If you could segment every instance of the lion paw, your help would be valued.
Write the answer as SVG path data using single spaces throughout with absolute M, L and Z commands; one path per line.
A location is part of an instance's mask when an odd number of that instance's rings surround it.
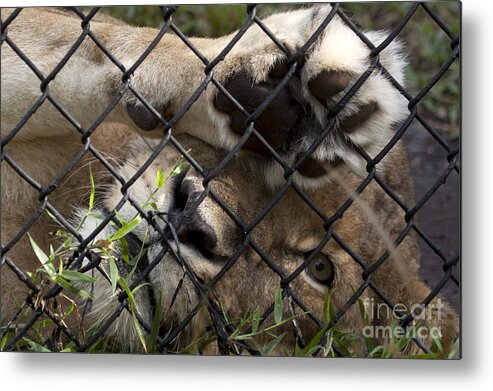
M 408 113 L 406 100 L 379 67 L 375 67 L 363 83 L 341 109 L 333 110 L 352 88 L 359 78 L 369 71 L 372 63 L 371 51 L 341 19 L 336 16 L 328 25 L 322 34 L 297 62 L 295 72 L 283 53 L 273 54 L 272 41 L 265 45 L 269 48 L 264 51 L 255 50 L 249 59 L 243 61 L 243 68 L 237 66 L 223 84 L 228 93 L 240 104 L 241 108 L 223 92 L 218 92 L 214 101 L 214 107 L 229 118 L 230 131 L 237 135 L 241 135 L 248 130 L 252 120 L 255 129 L 273 149 L 281 155 L 289 165 L 294 164 L 324 132 L 329 124 L 335 124 L 304 164 L 299 165 L 295 178 L 315 187 L 336 162 L 345 162 L 352 170 L 361 175 L 366 174 L 366 161 L 359 151 L 363 150 L 368 156 L 373 157 L 390 141 L 395 124 L 404 120 Z M 266 19 L 265 23 L 284 40 L 285 46 L 296 49 L 302 47 L 331 9 L 313 15 L 312 22 L 289 26 L 289 18 Z M 405 63 L 401 54 L 399 43 L 393 42 L 380 53 L 379 61 L 399 83 L 403 82 Z M 242 147 L 261 156 L 270 156 L 270 151 L 253 133 Z M 268 164 L 268 181 L 272 186 L 283 182 L 284 170 L 271 158 Z M 378 32 L 370 32 L 366 34 L 376 45 L 385 39 L 385 34 Z M 284 86 L 273 96 L 274 92 L 282 82 Z M 264 69 L 255 68 L 255 64 L 262 64 Z M 286 83 L 288 72 L 292 75 Z M 335 122 L 328 121 L 335 115 Z M 263 103 L 263 111 L 258 110 Z M 266 107 L 264 102 L 270 99 Z

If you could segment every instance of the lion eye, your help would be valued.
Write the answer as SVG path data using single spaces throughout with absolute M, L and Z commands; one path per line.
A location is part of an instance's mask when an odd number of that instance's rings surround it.
M 331 285 L 334 275 L 334 268 L 332 263 L 329 258 L 324 253 L 318 253 L 313 259 L 306 269 L 309 275 L 318 282 L 327 285 Z

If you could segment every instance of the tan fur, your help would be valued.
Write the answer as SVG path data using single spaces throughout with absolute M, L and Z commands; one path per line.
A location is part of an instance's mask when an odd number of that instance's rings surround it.
M 281 200 L 251 233 L 251 238 L 277 265 L 288 276 L 303 262 L 306 253 L 316 248 L 324 236 L 323 222 L 294 191 L 288 191 Z M 394 240 L 404 227 L 404 213 L 383 191 L 376 183 L 372 183 L 334 226 L 334 231 L 350 248 L 370 265 L 388 249 L 387 243 Z M 209 299 L 219 302 L 231 318 L 237 319 L 252 311 L 259 305 L 262 313 L 272 304 L 279 278 L 249 246 L 232 268 L 212 289 Z M 375 284 L 393 303 L 410 308 L 424 300 L 430 290 L 419 277 L 419 250 L 412 233 L 393 252 L 391 256 L 371 277 Z M 336 269 L 335 282 L 326 288 L 303 271 L 290 285 L 292 291 L 314 313 L 321 317 L 325 289 L 329 290 L 335 309 L 341 309 L 363 282 L 361 267 L 331 238 L 321 251 L 330 257 Z M 241 220 L 248 224 L 265 208 L 274 194 L 260 184 L 260 178 L 245 168 L 241 160 L 233 160 L 211 185 L 212 190 L 228 205 Z M 244 241 L 241 230 L 214 201 L 207 197 L 196 210 L 214 229 L 219 239 L 213 254 L 230 257 Z M 344 187 L 334 183 L 306 193 L 320 209 L 330 217 L 348 198 L 347 186 L 354 191 L 361 181 L 348 167 L 339 168 L 339 174 L 345 178 Z M 166 255 L 151 274 L 154 289 L 161 294 L 166 309 L 184 270 L 170 255 Z M 412 191 L 405 152 L 399 144 L 387 158 L 393 169 L 385 173 L 383 179 L 405 200 L 412 200 Z M 180 155 L 168 148 L 131 189 L 131 197 L 137 201 L 146 199 L 153 188 L 157 167 L 167 173 Z M 170 329 L 201 301 L 191 281 L 187 276 L 172 311 L 163 313 L 163 325 Z M 207 283 L 221 270 L 221 265 L 205 258 L 192 246 L 182 243 L 177 246 L 198 277 Z M 424 320 L 425 327 L 437 326 L 442 332 L 447 350 L 457 335 L 457 318 L 451 307 L 442 300 L 445 308 Z M 180 139 L 184 146 L 192 150 L 197 161 L 205 168 L 214 168 L 220 161 L 223 153 L 213 149 L 196 140 L 185 137 Z M 114 311 L 118 303 L 105 280 L 95 285 L 104 292 L 96 300 L 94 319 L 103 319 Z M 361 335 L 364 323 L 356 303 L 342 317 L 337 324 L 340 329 Z M 186 346 L 187 342 L 197 340 L 211 321 L 202 312 L 181 335 L 180 347 Z M 129 165 L 122 168 L 121 175 L 131 175 L 141 159 L 148 155 L 148 146 L 135 139 L 134 151 L 128 161 Z M 130 315 L 125 313 L 116 320 L 109 333 L 125 340 L 120 333 L 132 331 Z M 171 181 L 155 195 L 160 210 L 165 211 L 174 186 Z M 305 338 L 309 340 L 318 329 L 306 315 L 297 319 Z M 111 209 L 120 196 L 117 184 L 105 194 L 105 207 Z M 195 183 L 197 191 L 203 190 L 201 176 L 192 169 L 184 179 Z M 369 313 L 370 324 L 388 326 L 393 319 Z M 370 288 L 360 297 L 382 304 L 381 300 Z M 120 214 L 129 220 L 137 212 L 129 205 L 125 205 Z M 284 355 L 284 347 L 294 346 L 288 330 L 285 343 L 276 351 Z M 145 294 L 140 303 L 143 314 L 151 314 Z M 150 247 L 151 258 L 163 248 L 157 243 Z M 134 231 L 143 239 L 146 223 Z M 373 210 L 371 219 L 362 209 L 361 204 Z M 93 228 L 88 221 L 82 231 L 88 235 Z M 412 345 L 406 353 L 420 352 L 416 346 Z M 101 238 L 108 236 L 112 230 L 101 233 Z M 285 316 L 291 316 L 285 303 Z M 141 158 L 135 151 L 141 148 Z M 138 345 L 134 334 L 133 346 Z
M 91 125 L 121 87 L 122 72 L 87 38 L 49 86 L 50 93 L 84 129 Z M 5 153 L 43 187 L 48 187 L 81 148 L 80 135 L 49 102 L 45 102 L 4 149 Z M 167 34 L 131 78 L 131 83 L 157 110 L 166 105 L 166 115 L 176 113 L 204 79 L 203 64 L 175 35 Z M 324 236 L 323 223 L 293 190 L 289 190 L 269 214 L 251 233 L 253 239 L 288 275 L 302 263 L 305 253 L 315 248 Z M 358 254 L 370 264 L 376 261 L 403 228 L 403 212 L 373 182 L 334 225 L 335 232 Z M 8 28 L 8 35 L 45 75 L 49 74 L 81 33 L 80 20 L 68 13 L 47 9 L 32 8 L 23 10 Z M 234 319 L 259 305 L 263 311 L 271 304 L 279 279 L 250 247 L 210 292 Z M 200 163 L 212 169 L 225 154 L 212 146 L 230 149 L 239 138 L 229 131 L 229 118 L 216 110 L 212 103 L 218 89 L 209 86 L 172 130 Z M 226 166 L 225 171 L 211 183 L 213 189 L 244 222 L 251 222 L 273 197 L 273 190 L 281 183 L 283 174 L 275 163 L 252 174 L 255 159 L 246 162 L 239 158 Z M 128 92 L 102 125 L 91 135 L 91 145 L 103 153 L 124 178 L 129 178 L 148 157 L 153 143 L 131 135 L 136 130 L 124 107 L 136 99 Z M 337 155 L 347 163 L 318 181 L 312 181 L 295 174 L 295 179 L 307 189 L 309 197 L 330 217 L 357 186 L 364 166 L 360 158 L 328 139 L 313 155 L 320 161 L 328 163 Z M 358 104 L 377 99 L 382 111 L 349 137 L 374 156 L 390 137 L 390 122 L 401 120 L 405 114 L 401 97 L 393 94 L 386 79 L 376 73 L 343 112 L 350 115 Z M 424 300 L 430 289 L 418 277 L 419 257 L 415 240 L 410 235 L 374 274 L 374 283 L 395 302 L 410 305 Z M 352 34 L 337 17 L 312 50 L 302 74 L 302 86 L 305 99 L 323 124 L 325 111 L 307 92 L 306 82 L 321 69 L 349 69 L 356 74 L 367 67 L 364 59 L 368 49 L 354 42 L 352 58 L 341 57 L 341 49 Z M 39 80 L 5 42 L 2 46 L 2 138 L 6 137 L 40 95 Z M 120 186 L 110 181 L 105 168 L 87 151 L 84 158 L 48 197 L 48 202 L 67 218 L 86 203 L 89 182 L 87 164 L 90 160 L 103 198 L 98 199 L 110 210 L 121 198 Z M 281 54 L 257 26 L 253 26 L 214 71 L 214 77 L 223 83 L 232 73 L 244 70 L 256 81 L 262 81 Z M 2 246 L 9 243 L 40 206 L 38 193 L 2 160 Z M 91 21 L 91 29 L 124 66 L 130 67 L 157 34 L 156 29 L 132 27 L 104 17 Z M 315 14 L 311 8 L 274 16 L 265 21 L 278 38 L 292 49 L 303 44 L 330 9 L 327 5 Z M 332 259 L 336 269 L 336 279 L 330 289 L 335 307 L 340 309 L 361 284 L 361 269 L 332 238 L 322 250 Z M 242 233 L 229 217 L 209 197 L 198 207 L 198 213 L 214 228 L 219 240 L 214 252 L 218 256 L 231 256 L 243 240 Z M 383 162 L 382 178 L 403 197 L 413 197 L 404 150 L 398 145 Z M 183 274 L 183 268 L 167 255 L 150 275 L 151 282 L 163 301 L 163 308 L 168 309 L 174 291 Z M 10 268 L 3 263 L 1 271 L 2 297 L 1 324 L 10 319 L 29 292 Z M 154 187 L 157 167 L 167 173 L 180 155 L 168 146 L 159 157 L 130 190 L 131 198 L 145 201 Z M 102 323 L 116 308 L 117 302 L 108 283 L 100 276 L 94 285 L 95 299 L 93 309 L 84 327 Z M 172 309 L 163 314 L 163 327 L 170 331 L 200 300 L 189 278 L 185 277 L 183 286 Z M 292 290 L 314 312 L 321 317 L 324 289 L 304 272 L 290 284 Z M 221 269 L 188 245 L 176 244 L 195 271 L 206 283 Z M 23 271 L 33 272 L 40 266 L 25 235 L 6 255 Z M 131 350 L 139 349 L 139 343 L 129 314 L 124 312 L 107 331 Z M 184 346 L 202 335 L 210 320 L 204 308 L 179 337 L 175 346 Z M 47 250 L 52 239 L 48 232 L 58 229 L 43 211 L 42 218 L 28 230 L 41 248 Z M 447 304 L 441 318 L 431 319 L 444 330 L 446 346 L 452 342 L 458 330 L 455 312 Z M 217 39 L 192 39 L 193 44 L 211 61 L 232 38 L 227 36 Z M 403 63 L 392 44 L 380 59 L 401 82 Z M 348 331 L 361 331 L 362 320 L 354 304 L 339 321 L 337 326 Z M 159 208 L 165 212 L 170 205 L 170 181 L 154 197 Z M 142 316 L 150 323 L 152 314 L 147 294 L 143 290 L 137 297 Z M 306 315 L 297 319 L 307 341 L 317 330 Z M 192 169 L 187 176 L 200 191 L 203 179 Z M 96 223 L 89 218 L 81 229 L 84 236 L 91 232 Z M 121 211 L 123 217 L 130 218 L 135 212 L 128 202 Z M 367 288 L 362 297 L 381 300 Z M 142 240 L 146 227 L 143 222 L 136 232 Z M 337 183 L 336 173 L 345 180 L 344 186 Z M 159 253 L 157 245 L 150 248 L 150 255 Z M 2 21 L 9 15 L 10 10 L 2 10 Z M 373 216 L 361 211 L 366 207 L 374 211 Z M 34 298 L 33 307 L 52 303 L 41 303 Z M 375 42 L 382 40 L 382 36 L 374 33 Z M 78 320 L 66 321 L 74 326 Z M 25 319 L 34 313 L 29 309 Z M 104 230 L 98 238 L 109 234 Z
M 122 72 L 104 54 L 90 38 L 86 37 L 78 49 L 49 85 L 50 95 L 80 124 L 86 128 L 99 116 L 122 87 Z M 205 79 L 204 64 L 177 36 L 166 33 L 131 77 L 131 85 L 165 118 L 177 113 Z M 51 72 L 81 34 L 80 19 L 69 12 L 62 12 L 48 8 L 23 9 L 8 28 L 9 37 L 45 76 Z M 309 93 L 306 83 L 321 70 L 338 70 L 352 73 L 354 82 L 368 66 L 369 50 L 339 18 L 335 17 L 307 53 L 308 60 L 301 73 L 303 98 L 323 125 L 326 111 Z M 378 102 L 379 110 L 355 132 L 348 135 L 350 140 L 365 149 L 373 157 L 391 137 L 391 125 L 404 119 L 407 112 L 406 101 L 381 73 L 375 71 L 337 118 L 342 119 L 355 113 L 358 107 L 371 101 Z M 40 96 L 39 80 L 23 61 L 5 43 L 2 47 L 2 93 L 3 110 L 1 131 L 3 137 L 14 128 L 24 114 Z M 236 44 L 226 57 L 214 68 L 214 78 L 223 84 L 229 76 L 241 71 L 249 74 L 252 80 L 258 82 L 265 80 L 271 67 L 284 55 L 261 29 L 255 23 Z M 174 134 L 183 133 L 191 134 L 211 144 L 227 149 L 233 148 L 240 137 L 229 130 L 229 117 L 214 108 L 213 101 L 219 90 L 210 83 L 189 110 L 173 128 Z M 114 22 L 112 18 L 96 17 L 91 23 L 91 30 L 110 52 L 127 68 L 133 65 L 159 32 L 155 29 L 130 26 Z M 263 21 L 278 38 L 292 51 L 302 46 L 331 11 L 329 4 L 271 16 Z M 77 132 L 49 102 L 44 102 L 11 142 L 14 146 L 25 140 L 34 140 L 38 143 L 55 136 L 69 137 Z M 323 164 L 329 164 L 336 156 L 342 159 L 357 173 L 364 175 L 365 161 L 347 146 L 344 140 L 330 135 L 314 153 L 314 157 Z M 380 60 L 398 82 L 403 82 L 404 59 L 400 54 L 400 44 L 395 40 L 380 55 Z M 191 38 L 192 44 L 211 62 L 235 35 L 231 34 L 217 39 Z M 126 92 L 107 118 L 135 128 L 125 109 L 130 104 L 140 104 L 131 92 Z M 278 164 L 271 163 L 261 168 L 268 184 L 274 187 L 282 183 L 283 174 Z M 293 178 L 305 187 L 316 187 L 328 181 L 328 176 L 312 180 L 297 174 Z M 385 38 L 383 33 L 369 31 L 368 35 L 376 45 Z M 301 147 L 304 151 L 314 141 L 307 138 Z M 288 163 L 293 164 L 294 155 L 286 153 L 284 157 Z M 3 8 L 1 17 L 6 18 L 12 11 Z M 155 131 L 154 136 L 161 136 L 160 131 Z

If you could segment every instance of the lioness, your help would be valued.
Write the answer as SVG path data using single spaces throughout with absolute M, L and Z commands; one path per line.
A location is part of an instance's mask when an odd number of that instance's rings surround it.
M 266 217 L 256 220 L 284 182 L 286 168 L 271 156 L 267 145 L 251 134 L 237 157 L 226 164 L 219 174 L 206 180 L 198 165 L 157 185 L 155 178 L 171 172 L 181 154 L 188 149 L 204 170 L 212 170 L 252 126 L 245 121 L 275 90 L 277 95 L 254 121 L 255 129 L 289 166 L 295 163 L 327 126 L 327 114 L 371 64 L 370 51 L 336 15 L 309 48 L 292 63 L 258 25 L 251 26 L 231 50 L 211 70 L 205 66 L 232 40 L 233 35 L 217 39 L 190 39 L 203 58 L 190 50 L 176 35 L 165 34 L 140 64 L 139 58 L 159 32 L 154 29 L 132 27 L 105 16 L 90 19 L 90 30 L 96 38 L 85 36 L 75 52 L 48 82 L 39 81 L 53 70 L 81 34 L 81 19 L 69 11 L 52 9 L 26 9 L 17 14 L 2 9 L 2 22 L 8 22 L 7 38 L 2 45 L 2 307 L 1 322 L 21 335 L 30 328 L 20 328 L 19 306 L 24 307 L 23 320 L 35 322 L 42 313 L 73 332 L 76 322 L 81 323 L 80 339 L 91 325 L 116 339 L 123 350 L 142 350 L 142 333 L 149 333 L 156 318 L 159 322 L 159 350 L 177 350 L 197 343 L 213 325 L 217 331 L 220 352 L 242 345 L 225 337 L 239 318 L 257 309 L 261 315 L 270 308 L 278 287 L 283 288 L 285 321 L 275 329 L 286 334 L 271 354 L 284 354 L 312 339 L 324 324 L 324 292 L 329 292 L 340 330 L 361 334 L 365 325 L 390 326 L 395 320 L 377 310 L 383 296 L 409 310 L 427 297 L 431 290 L 418 278 L 419 254 L 411 234 L 394 249 L 393 242 L 405 227 L 404 212 L 373 182 L 358 196 L 351 198 L 367 168 L 359 149 L 374 157 L 390 139 L 393 125 L 406 118 L 406 102 L 381 71 L 374 71 L 337 115 L 335 127 L 292 175 L 297 191 L 289 187 Z M 31 273 L 40 267 L 25 232 L 26 225 L 37 247 L 48 250 L 54 223 L 45 214 L 47 208 L 59 223 L 69 219 L 84 247 L 96 244 L 106 251 L 97 261 L 88 255 L 77 267 L 95 279 L 89 285 L 79 284 L 94 296 L 90 302 L 77 299 L 79 319 L 66 319 L 60 316 L 59 303 L 44 293 L 54 285 L 50 279 L 34 280 Z M 331 6 L 320 6 L 272 16 L 262 21 L 290 52 L 297 52 L 331 13 Z M 378 165 L 379 175 L 407 203 L 413 196 L 404 149 L 399 144 Z M 446 350 L 457 335 L 456 313 L 435 298 L 421 326 L 439 328 Z M 88 187 L 85 156 L 105 163 L 91 163 L 102 200 L 89 214 L 83 208 L 84 202 L 74 200 L 74 193 Z M 120 223 L 135 220 L 141 211 L 148 214 L 126 237 L 129 250 L 108 242 L 118 229 L 118 223 L 101 225 L 117 208 Z M 393 42 L 380 55 L 380 63 L 402 84 L 404 63 L 397 43 Z M 182 151 L 159 141 L 168 120 Z M 361 290 L 361 301 L 371 304 L 365 319 L 352 299 L 355 290 Z M 368 276 L 365 271 L 387 251 L 392 254 Z M 125 284 L 147 283 L 129 298 Z M 336 219 L 326 224 L 349 198 L 353 204 Z M 140 259 L 134 268 L 122 259 L 125 251 Z M 123 279 L 114 285 L 111 258 Z M 386 35 L 371 31 L 368 35 L 377 45 Z M 157 138 L 157 142 L 132 135 L 132 129 Z M 111 181 L 108 174 L 109 165 L 117 166 L 117 181 Z M 34 104 L 37 109 L 25 122 L 22 117 Z M 358 355 L 368 353 L 366 345 L 357 342 Z M 64 170 L 76 155 L 79 159 L 73 170 Z M 223 91 L 210 84 L 211 76 L 225 87 Z M 125 185 L 143 165 L 148 169 Z M 99 42 L 114 56 L 113 61 L 100 49 Z M 267 326 L 278 321 L 269 316 L 262 323 Z M 417 345 L 408 346 L 405 353 L 417 351 Z M 252 336 L 261 343 L 269 335 Z M 317 208 L 307 206 L 305 195 Z M 29 60 L 18 55 L 18 46 Z M 246 351 L 257 352 L 251 346 L 245 345 Z

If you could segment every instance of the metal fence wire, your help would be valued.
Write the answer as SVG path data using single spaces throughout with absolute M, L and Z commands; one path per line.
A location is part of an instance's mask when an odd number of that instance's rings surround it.
M 393 245 L 398 246 L 410 232 L 415 232 L 442 262 L 443 275 L 421 304 L 427 306 L 450 280 L 459 289 L 460 279 L 453 271 L 459 269 L 459 253 L 449 257 L 420 228 L 414 217 L 446 181 L 452 172 L 460 173 L 459 149 L 451 146 L 419 111 L 420 103 L 459 57 L 460 39 L 432 9 L 427 3 L 410 3 L 408 12 L 379 45 L 375 46 L 338 3 L 333 3 L 331 10 L 307 42 L 294 53 L 290 52 L 257 16 L 257 5 L 245 5 L 245 22 L 216 58 L 206 58 L 174 22 L 173 17 L 179 6 L 161 6 L 163 24 L 155 39 L 131 67 L 124 66 L 105 46 L 91 28 L 91 21 L 100 11 L 99 7 L 90 8 L 86 13 L 75 7 L 70 10 L 80 21 L 80 36 L 54 69 L 45 75 L 9 36 L 9 27 L 24 10 L 20 7 L 1 21 L 1 45 L 10 47 L 39 79 L 41 96 L 2 140 L 1 164 L 9 166 L 38 193 L 39 204 L 35 212 L 12 239 L 1 244 L 1 261 L 3 270 L 8 269 L 30 290 L 12 319 L 2 325 L 0 337 L 2 351 L 18 350 L 18 345 L 41 322 L 48 320 L 52 323 L 51 336 L 43 341 L 43 349 L 58 350 L 55 341 L 63 337 L 72 344 L 74 352 L 90 351 L 117 318 L 125 311 L 132 311 L 128 293 L 140 284 L 146 283 L 148 276 L 168 252 L 182 265 L 198 292 L 206 292 L 225 275 L 244 251 L 254 251 L 279 277 L 281 295 L 303 311 L 310 309 L 291 289 L 291 281 L 304 270 L 297 270 L 294 275 L 287 275 L 250 236 L 252 231 L 270 212 L 289 189 L 294 189 L 320 218 L 327 235 L 323 241 L 334 238 L 360 268 L 363 282 L 344 306 L 338 309 L 327 324 L 313 313 L 308 314 L 316 326 L 328 332 L 367 289 L 373 290 L 394 311 L 402 326 L 412 324 L 415 314 L 400 311 L 375 283 L 371 275 L 388 260 L 390 254 L 386 252 L 375 262 L 370 265 L 350 248 L 333 229 L 333 224 L 341 218 L 355 199 L 349 198 L 333 216 L 326 216 L 293 179 L 296 169 L 332 130 L 335 116 L 375 70 L 382 72 L 408 101 L 409 116 L 377 156 L 372 158 L 362 150 L 357 151 L 365 158 L 367 174 L 355 192 L 361 194 L 370 183 L 376 183 L 405 213 L 405 226 Z M 54 284 L 46 291 L 11 255 L 11 250 L 28 232 L 35 222 L 48 212 L 78 241 L 78 248 L 65 264 L 66 269 L 85 273 L 100 268 L 101 258 L 87 247 L 109 223 L 118 224 L 117 213 L 125 203 L 130 203 L 147 223 L 161 234 L 162 251 L 142 266 L 142 270 L 128 288 L 119 285 L 118 306 L 91 335 L 81 335 L 78 330 L 73 330 L 48 306 L 39 303 L 55 302 L 65 289 L 61 284 Z M 296 77 L 296 63 L 311 46 L 337 14 L 370 50 L 369 66 L 329 114 L 328 124 L 315 144 L 292 168 L 278 153 L 255 128 L 255 121 L 291 77 Z M 243 242 L 213 281 L 206 284 L 195 276 L 192 269 L 170 243 L 175 234 L 172 226 L 164 232 L 155 213 L 150 213 L 131 197 L 129 189 L 140 177 L 162 150 L 169 145 L 174 146 L 188 163 L 203 176 L 204 191 L 200 199 L 209 197 L 215 201 L 244 233 Z M 158 44 L 165 33 L 173 32 L 203 64 L 203 81 L 186 103 L 169 120 L 158 114 L 162 130 L 162 139 L 155 151 L 127 182 L 118 172 L 110 160 L 91 144 L 91 136 L 120 101 L 124 94 L 130 92 L 145 106 L 154 112 L 152 106 L 132 84 L 132 76 Z M 173 135 L 173 127 L 209 85 L 213 85 L 243 110 L 248 116 L 244 133 L 235 148 L 225 153 L 224 160 L 215 169 L 208 171 L 203 169 Z M 279 85 L 254 112 L 248 112 L 215 77 L 215 68 L 228 54 L 250 27 L 258 26 L 288 58 L 289 71 Z M 51 83 L 86 39 L 90 39 L 121 72 L 121 87 L 108 106 L 90 127 L 82 127 L 49 91 Z M 253 134 L 284 169 L 284 184 L 275 191 L 271 200 L 251 224 L 246 224 L 209 186 Z M 32 116 L 46 101 L 50 102 L 80 136 L 81 144 L 80 149 L 63 171 L 48 186 L 42 186 L 21 167 L 4 148 L 15 138 Z M 414 95 L 396 81 L 380 62 L 379 55 L 403 30 L 420 8 L 451 39 L 449 56 L 421 91 Z M 82 237 L 75 226 L 54 207 L 50 200 L 52 193 L 73 171 L 75 166 L 87 152 L 101 163 L 121 186 L 122 198 L 114 210 L 110 211 L 95 231 L 87 237 Z M 446 153 L 448 164 L 442 174 L 423 196 L 413 205 L 407 205 L 378 174 L 376 166 L 389 152 L 403 136 L 413 121 L 418 121 Z M 174 342 L 203 306 L 207 308 L 220 352 L 224 354 L 247 352 L 253 355 L 261 354 L 247 339 L 232 344 L 228 336 L 235 331 L 235 324 L 228 319 L 219 304 L 208 296 L 207 302 L 198 305 L 170 330 L 157 334 L 155 351 L 170 354 Z M 139 327 L 147 333 L 153 333 L 153 325 L 133 311 Z M 430 347 L 415 335 L 412 340 L 424 353 L 431 353 Z M 271 304 L 259 318 L 265 320 L 275 312 L 274 296 Z M 19 323 L 20 315 L 27 307 L 32 310 L 25 322 Z M 333 348 L 337 355 L 344 356 L 346 351 L 332 341 Z M 300 348 L 307 343 L 298 337 Z M 301 334 L 293 321 L 295 333 Z

